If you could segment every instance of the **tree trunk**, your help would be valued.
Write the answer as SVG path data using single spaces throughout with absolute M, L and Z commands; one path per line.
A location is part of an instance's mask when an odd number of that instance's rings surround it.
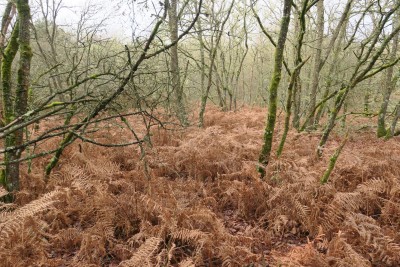
M 351 8 L 354 0 L 348 0 L 345 7 L 340 19 L 340 20 L 327 47 L 323 59 L 321 59 L 319 67 L 319 72 L 321 71 L 328 58 L 334 47 L 337 39 L 341 31 L 344 31 L 343 35 L 345 35 L 346 27 L 348 21 Z M 317 121 L 317 119 L 314 119 L 315 113 L 316 112 L 315 105 L 315 101 L 312 109 L 310 105 L 309 111 L 312 111 L 307 114 L 306 120 L 303 124 L 301 128 L 303 131 L 307 126 L 314 125 Z M 319 111 L 319 112 L 323 113 L 324 103 Z M 324 96 L 329 94 L 329 92 L 325 92 Z
M 386 137 L 388 139 L 395 135 L 395 131 L 397 123 L 400 117 L 400 101 L 396 106 L 394 114 L 394 118 L 393 119 L 390 130 L 387 134 Z
M 393 78 L 393 74 L 395 66 L 390 66 L 386 71 L 385 80 L 385 84 L 383 98 L 378 114 L 377 131 L 377 135 L 379 138 L 387 135 L 386 125 L 385 120 L 388 106 L 390 99 L 391 94 L 395 86 L 395 83 Z M 398 32 L 393 39 L 392 47 L 389 60 L 393 61 L 396 59 L 397 55 L 399 36 Z M 397 20 L 396 24 L 399 24 L 399 15 L 397 15 L 396 20 Z
M 348 11 L 346 10 L 347 12 L 345 17 L 343 17 L 343 21 L 340 25 L 339 34 L 336 47 L 333 50 L 333 57 L 332 62 L 329 68 L 327 77 L 325 83 L 325 88 L 323 96 L 323 99 L 325 99 L 329 96 L 332 85 L 333 80 L 333 76 L 336 75 L 335 71 L 337 70 L 337 66 L 339 63 L 339 55 L 341 51 L 343 46 L 343 42 L 345 39 L 346 35 L 346 31 L 349 19 L 349 16 L 347 16 Z M 321 118 L 322 118 L 326 104 L 326 102 L 322 104 L 321 104 L 317 111 L 317 113 L 315 119 L 315 125 L 318 125 Z
M 171 54 L 170 62 L 170 66 L 172 77 L 172 86 L 175 97 L 176 113 L 182 125 L 187 126 L 188 124 L 188 120 L 185 106 L 184 101 L 183 87 L 181 86 L 180 75 L 179 63 L 178 52 L 178 44 L 171 47 L 170 56 Z M 171 0 L 168 8 L 170 36 L 171 42 L 175 42 L 178 38 L 178 28 L 177 5 L 177 0 Z
M 16 118 L 26 113 L 27 111 L 28 92 L 30 80 L 30 67 L 32 55 L 30 44 L 30 9 L 28 0 L 17 0 L 16 5 L 18 13 L 18 18 L 10 40 L 4 52 L 4 56 L 2 64 L 3 106 L 4 123 L 7 125 Z M 5 153 L 5 169 L 2 175 L 8 191 L 13 192 L 18 191 L 20 187 L 19 180 L 19 161 L 23 149 L 17 149 Z M 19 147 L 23 144 L 23 139 L 24 127 L 6 136 L 4 148 Z M 15 95 L 13 95 L 12 82 L 12 64 L 18 51 L 20 52 L 17 79 L 17 87 L 15 91 Z
M 317 41 L 316 52 L 314 58 L 313 76 L 311 86 L 310 98 L 309 107 L 309 114 L 311 114 L 315 107 L 316 103 L 316 97 L 319 84 L 319 75 L 322 68 L 322 62 L 321 58 L 323 41 L 324 27 L 324 0 L 319 0 L 317 4 Z M 308 126 L 313 126 L 315 122 L 314 120 L 314 116 L 312 116 L 308 123 Z
M 202 96 L 204 94 L 206 73 L 205 71 L 206 67 L 205 60 L 205 46 L 203 38 L 203 32 L 202 26 L 201 19 L 198 19 L 196 23 L 196 27 L 197 35 L 200 47 L 200 50 L 201 78 L 200 88 Z
M 265 167 L 268 165 L 272 148 L 272 144 L 276 120 L 277 102 L 278 88 L 280 83 L 283 60 L 284 49 L 289 26 L 290 20 L 291 8 L 292 0 L 285 0 L 284 3 L 283 14 L 279 36 L 275 51 L 274 69 L 271 80 L 269 88 L 269 96 L 268 117 L 264 135 L 263 139 L 264 143 L 259 158 L 259 163 L 262 165 L 258 168 L 261 175 L 261 179 L 265 177 Z
M 300 117 L 301 97 L 301 86 L 300 75 L 297 75 L 295 78 L 293 92 L 293 117 L 292 124 L 295 129 L 299 129 L 300 123 Z M 300 27 L 300 22 L 298 19 L 298 15 L 296 15 L 295 30 L 294 32 L 296 37 L 297 36 L 299 35 Z M 296 44 L 293 48 L 293 54 L 296 55 L 297 51 L 297 49 Z M 297 63 L 296 58 L 294 61 L 294 65 L 298 64 Z
M 215 59 L 217 54 L 218 46 L 222 37 L 222 35 L 224 31 L 225 24 L 226 24 L 229 18 L 235 2 L 235 0 L 233 0 L 228 10 L 226 17 L 225 17 L 217 34 L 217 39 L 215 43 L 215 45 L 213 45 L 213 36 L 211 37 L 210 58 L 210 63 L 208 75 L 208 80 L 206 89 L 204 93 L 201 98 L 201 103 L 199 115 L 199 121 L 198 126 L 203 128 L 204 124 L 204 115 L 207 103 L 209 92 L 211 88 L 212 82 L 212 74 L 214 69 Z
M 281 155 L 286 139 L 289 129 L 290 120 L 293 100 L 292 99 L 294 88 L 296 91 L 295 85 L 298 80 L 302 66 L 306 63 L 301 59 L 301 54 L 303 43 L 303 41 L 306 29 L 306 22 L 305 18 L 307 11 L 308 4 L 309 0 L 303 0 L 301 12 L 298 17 L 299 22 L 301 30 L 296 30 L 297 36 L 296 48 L 295 55 L 295 65 L 294 69 L 290 78 L 290 82 L 287 89 L 286 114 L 285 116 L 284 129 L 280 143 L 277 152 L 278 157 Z

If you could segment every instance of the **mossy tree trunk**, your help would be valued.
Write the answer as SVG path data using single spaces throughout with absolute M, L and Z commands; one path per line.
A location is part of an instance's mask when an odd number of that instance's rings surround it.
M 272 148 L 273 139 L 276 121 L 277 102 L 278 88 L 280 83 L 283 61 L 283 57 L 286 39 L 290 22 L 290 18 L 292 1 L 290 0 L 285 0 L 284 2 L 283 15 L 281 23 L 279 36 L 277 44 L 275 50 L 274 69 L 271 80 L 269 88 L 269 96 L 268 117 L 264 135 L 263 139 L 264 143 L 259 157 L 259 163 L 262 165 L 258 168 L 261 175 L 261 179 L 265 177 L 265 167 L 268 165 Z
M 2 64 L 3 108 L 4 124 L 8 124 L 16 118 L 21 116 L 27 112 L 28 95 L 28 91 L 30 84 L 30 69 L 32 54 L 30 43 L 30 9 L 28 0 L 19 0 L 15 1 L 18 14 L 18 18 L 10 40 L 5 50 Z M 19 162 L 23 149 L 19 148 L 5 153 L 5 169 L 3 175 L 4 181 L 9 192 L 19 191 Z M 8 148 L 13 147 L 21 147 L 24 140 L 24 128 L 21 128 L 6 136 L 4 147 Z M 14 95 L 12 77 L 12 65 L 18 50 L 20 55 L 19 60 L 17 78 L 17 84 Z
M 5 48 L 6 42 L 6 38 L 9 26 L 15 14 L 15 6 L 13 2 L 9 1 L 6 6 L 3 15 L 1 22 L 0 35 L 0 70 L 2 65 L 3 59 L 4 54 L 5 56 L 5 52 L 6 46 Z M 0 118 L 0 125 L 4 127 L 3 108 L 4 107 L 1 107 Z M 2 78 L 2 71 L 0 71 L 0 81 L 2 81 L 1 76 Z M 2 100 L 3 102 L 3 97 Z
M 334 168 L 338 158 L 339 157 L 341 152 L 345 145 L 348 140 L 348 133 L 347 133 L 343 141 L 340 146 L 339 146 L 331 157 L 327 168 L 320 180 L 321 184 L 325 184 L 327 183 L 332 172 Z
M 1 74 L 2 82 L 2 86 L 3 124 L 6 125 L 13 121 L 15 117 L 13 104 L 12 83 L 12 65 L 19 48 L 18 38 L 19 32 L 19 20 L 17 20 L 9 41 L 7 46 L 4 51 L 3 55 L 2 64 L 2 76 Z M 18 165 L 15 163 L 9 163 L 17 159 L 16 151 L 10 151 L 6 152 L 4 158 L 5 168 L 2 172 L 2 183 L 4 183 L 9 191 L 13 191 L 14 188 L 12 179 L 16 180 L 19 175 L 18 169 Z M 15 133 L 11 133 L 4 138 L 4 148 L 12 147 L 16 145 L 16 140 Z

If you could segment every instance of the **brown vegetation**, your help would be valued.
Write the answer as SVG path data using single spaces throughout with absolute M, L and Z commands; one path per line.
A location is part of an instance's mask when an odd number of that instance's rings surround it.
M 261 181 L 257 172 L 257 159 L 262 143 L 265 109 L 244 109 L 235 113 L 210 109 L 206 115 L 204 130 L 193 127 L 186 130 L 167 131 L 162 129 L 153 129 L 152 146 L 146 145 L 147 154 L 141 160 L 139 147 L 121 148 L 104 148 L 85 143 L 75 143 L 66 150 L 59 165 L 46 184 L 43 179 L 44 159 L 36 160 L 31 173 L 23 173 L 20 190 L 15 204 L 3 204 L 0 219 L 0 266 L 317 266 L 400 266 L 400 146 L 398 136 L 388 141 L 377 140 L 372 132 L 357 132 L 350 135 L 328 183 L 322 186 L 319 181 L 327 166 L 330 156 L 343 139 L 338 132 L 329 143 L 322 159 L 318 159 L 315 152 L 321 134 L 290 132 L 284 152 L 279 159 L 273 158 L 266 171 L 267 180 Z M 109 142 L 118 141 L 122 133 L 114 130 L 103 137 Z

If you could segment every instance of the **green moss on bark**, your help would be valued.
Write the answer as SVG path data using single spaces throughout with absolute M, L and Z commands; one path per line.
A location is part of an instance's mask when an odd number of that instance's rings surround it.
M 261 175 L 261 179 L 265 177 L 265 168 L 268 164 L 272 148 L 272 144 L 274 132 L 276 121 L 277 101 L 278 89 L 280 82 L 281 78 L 281 74 L 283 62 L 283 57 L 284 49 L 290 21 L 291 8 L 292 0 L 284 0 L 284 12 L 283 17 L 281 23 L 281 27 L 277 45 L 276 44 L 275 57 L 274 70 L 269 88 L 269 98 L 268 117 L 263 139 L 264 143 L 259 158 L 259 162 L 261 165 L 258 169 Z

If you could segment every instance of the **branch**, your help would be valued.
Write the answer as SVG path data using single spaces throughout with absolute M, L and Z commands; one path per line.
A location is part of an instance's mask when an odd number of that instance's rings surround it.
M 260 18 L 256 12 L 254 8 L 254 5 L 251 5 L 251 8 L 256 19 L 263 33 L 269 40 L 274 47 L 276 47 L 277 44 L 276 43 L 273 39 L 271 35 L 267 32 L 263 24 L 262 23 Z M 285 67 L 285 69 L 289 75 L 290 76 L 292 75 L 287 63 L 285 59 L 283 59 L 283 63 Z

